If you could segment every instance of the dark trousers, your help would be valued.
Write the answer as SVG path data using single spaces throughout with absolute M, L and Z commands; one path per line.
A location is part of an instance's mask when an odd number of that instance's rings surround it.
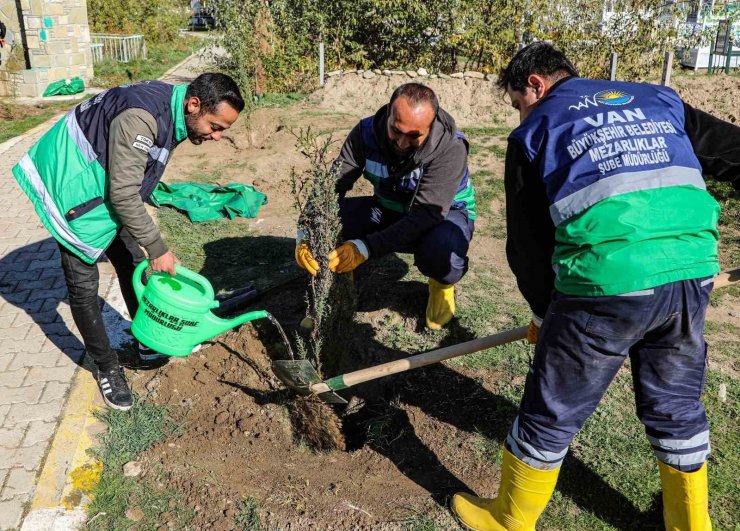
M 73 318 L 82 338 L 87 352 L 95 362 L 100 371 L 108 370 L 118 365 L 118 354 L 112 349 L 105 329 L 98 299 L 99 273 L 97 264 L 87 264 L 60 244 L 61 262 L 68 290 L 69 302 Z M 138 308 L 138 302 L 134 293 L 132 280 L 134 268 L 145 258 L 142 251 L 127 231 L 123 228 L 106 249 L 105 254 L 115 269 L 123 296 L 130 316 L 133 318 Z
M 466 211 L 450 210 L 445 220 L 426 232 L 407 249 L 401 249 L 400 252 L 409 252 L 414 254 L 414 264 L 422 274 L 443 284 L 455 284 L 464 276 L 468 269 L 468 259 L 467 254 L 474 230 L 474 222 L 469 219 Z M 343 238 L 346 240 L 363 238 L 367 235 L 384 229 L 401 219 L 405 215 L 381 207 L 374 197 L 357 197 L 353 198 L 344 198 L 340 203 L 340 215 L 343 226 Z
M 706 310 L 713 279 L 696 279 L 668 284 L 648 290 L 618 296 L 580 297 L 555 293 L 541 328 L 532 366 L 528 374 L 519 413 L 507 441 L 510 451 L 532 466 L 545 469 L 559 466 L 573 438 L 596 408 L 611 381 L 629 355 L 631 362 L 637 413 L 658 459 L 679 470 L 690 471 L 700 468 L 710 451 L 708 423 L 704 407 L 700 400 L 706 379 L 707 349 L 703 334 Z

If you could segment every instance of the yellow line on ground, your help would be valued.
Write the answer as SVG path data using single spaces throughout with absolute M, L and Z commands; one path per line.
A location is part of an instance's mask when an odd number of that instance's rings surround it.
M 30 505 L 31 510 L 60 507 L 62 503 L 62 494 L 68 482 L 68 474 L 77 466 L 81 466 L 86 456 L 86 450 L 94 444 L 87 429 L 95 422 L 93 415 L 93 405 L 97 390 L 97 385 L 91 373 L 80 367 L 75 374 L 73 384 L 58 427 L 51 444 Z

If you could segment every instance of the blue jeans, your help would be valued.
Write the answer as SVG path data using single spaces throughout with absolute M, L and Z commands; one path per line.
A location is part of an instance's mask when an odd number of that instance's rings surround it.
M 464 276 L 468 269 L 468 259 L 467 254 L 474 230 L 474 222 L 468 218 L 467 211 L 451 210 L 443 221 L 420 236 L 418 240 L 407 249 L 400 249 L 399 252 L 409 252 L 414 254 L 414 264 L 422 274 L 443 284 L 455 284 Z M 340 204 L 340 215 L 343 227 L 343 236 L 344 240 L 361 239 L 371 233 L 381 231 L 402 218 L 405 214 L 385 209 L 378 204 L 374 197 L 343 198 Z
M 552 469 L 560 465 L 573 438 L 596 408 L 611 381 L 628 356 L 631 360 L 637 413 L 658 459 L 679 470 L 690 471 L 700 468 L 710 451 L 708 423 L 704 407 L 700 400 L 706 377 L 707 349 L 703 334 L 705 315 L 712 283 L 712 278 L 676 282 L 637 292 L 617 296 L 583 297 L 555 293 L 541 328 L 533 362 L 527 378 L 518 416 L 507 439 L 508 448 L 518 457 L 536 468 Z

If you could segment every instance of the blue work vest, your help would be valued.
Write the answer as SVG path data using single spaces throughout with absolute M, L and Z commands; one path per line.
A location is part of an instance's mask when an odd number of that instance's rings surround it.
M 365 167 L 362 175 L 373 184 L 375 195 L 381 205 L 391 210 L 404 213 L 408 212 L 415 196 L 418 186 L 424 175 L 424 165 L 420 164 L 405 175 L 391 176 L 384 156 L 376 138 L 373 124 L 374 116 L 363 119 L 360 123 L 365 157 Z M 475 196 L 467 165 L 451 205 L 451 209 L 466 210 L 471 221 L 476 219 Z M 455 134 L 456 138 L 462 140 L 468 150 L 468 142 L 459 130 Z
M 556 273 L 556 287 L 562 292 L 575 295 L 608 295 L 625 293 L 679 280 L 714 274 L 717 270 L 717 221 L 720 208 L 707 192 L 700 165 L 685 129 L 684 104 L 674 90 L 656 85 L 571 78 L 556 86 L 511 134 L 510 139 L 518 142 L 544 182 L 551 217 L 556 228 L 553 262 Z

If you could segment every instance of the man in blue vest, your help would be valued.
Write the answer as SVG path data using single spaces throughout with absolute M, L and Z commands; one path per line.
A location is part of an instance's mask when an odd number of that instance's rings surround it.
M 159 230 L 143 206 L 159 182 L 173 149 L 187 137 L 196 146 L 206 140 L 219 140 L 223 132 L 233 124 L 244 106 L 238 87 L 230 77 L 223 74 L 203 74 L 188 85 L 172 85 L 157 81 L 149 81 L 113 88 L 82 103 L 70 111 L 37 142 L 13 169 L 14 176 L 31 200 L 42 222 L 59 244 L 71 311 L 88 353 L 97 364 L 96 378 L 105 402 L 114 409 L 127 410 L 132 406 L 132 397 L 106 333 L 97 299 L 99 277 L 97 263 L 105 254 L 115 268 L 129 314 L 133 318 L 138 307 L 132 284 L 133 269 L 145 257 L 139 247 L 146 249 L 153 270 L 173 274 L 177 259 L 164 242 Z M 143 359 L 158 356 L 150 351 Z
M 664 517 L 667 530 L 710 530 L 706 459 L 710 451 L 708 422 L 700 399 L 705 379 L 707 347 L 703 336 L 705 313 L 714 276 L 719 270 L 717 249 L 719 205 L 706 191 L 703 173 L 740 187 L 740 129 L 686 105 L 672 89 L 654 85 L 581 79 L 566 56 L 545 43 L 534 43 L 517 53 L 498 80 L 520 114 L 521 124 L 509 136 L 505 173 L 507 204 L 507 255 L 520 289 L 535 315 L 530 326 L 530 340 L 537 345 L 518 414 L 505 444 L 499 495 L 493 501 L 462 493 L 454 495 L 451 509 L 468 528 L 478 530 L 532 530 L 550 498 L 570 442 L 597 406 L 609 384 L 628 356 L 631 360 L 638 414 L 657 458 L 663 489 Z
M 339 173 L 336 189 L 339 194 L 344 243 L 328 256 L 331 271 L 342 273 L 351 271 L 370 258 L 379 258 L 392 252 L 413 252 L 416 266 L 428 279 L 429 296 L 426 311 L 426 323 L 429 329 L 440 329 L 451 320 L 455 312 L 454 286 L 466 273 L 468 266 L 467 254 L 476 216 L 474 192 L 467 166 L 468 143 L 456 127 L 454 119 L 440 107 L 436 95 L 430 88 L 418 83 L 407 83 L 395 90 L 388 104 L 380 108 L 375 115 L 361 120 L 349 134 L 338 157 Z M 300 266 L 315 275 L 319 267 L 306 243 L 299 237 L 296 249 L 296 260 Z M 361 176 L 374 185 L 374 196 L 349 198 L 344 197 Z

